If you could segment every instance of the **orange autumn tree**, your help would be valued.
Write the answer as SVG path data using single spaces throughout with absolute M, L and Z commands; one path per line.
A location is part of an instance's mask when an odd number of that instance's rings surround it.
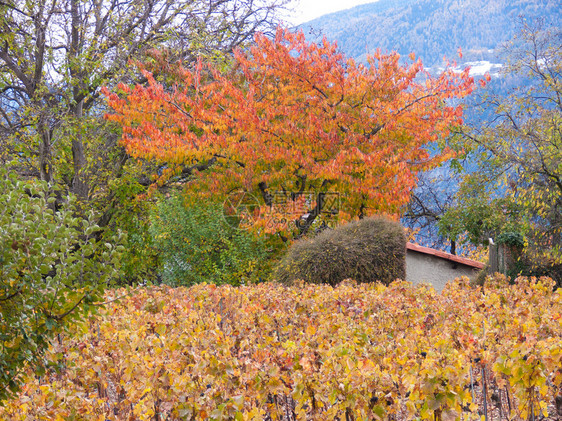
M 333 44 L 325 40 L 320 44 L 307 42 L 303 33 L 278 29 L 274 40 L 258 33 L 253 48 L 235 51 L 233 67 L 224 71 L 211 64 L 200 62 L 195 68 L 173 67 L 161 60 L 160 73 L 166 74 L 167 84 L 159 83 L 151 73 L 143 69 L 149 83 L 132 87 L 121 85 L 118 93 L 105 93 L 114 112 L 107 117 L 123 126 L 122 141 L 132 156 L 167 163 L 160 180 L 167 180 L 179 174 L 189 174 L 191 191 L 223 196 L 233 189 L 240 188 L 259 197 L 262 203 L 261 209 L 254 209 L 253 225 L 273 232 L 282 229 L 279 225 L 266 223 L 272 212 L 282 213 L 296 209 L 297 237 L 307 232 L 312 224 L 322 219 L 327 195 L 336 192 L 340 195 L 339 218 L 346 219 L 377 213 L 396 215 L 408 199 L 417 179 L 418 172 L 435 167 L 452 155 L 446 148 L 439 153 L 428 153 L 427 144 L 444 139 L 453 125 L 462 124 L 462 108 L 456 100 L 469 94 L 475 86 L 467 70 L 457 74 L 449 67 L 435 78 L 425 72 L 420 60 L 410 55 L 411 64 L 403 65 L 397 52 L 386 55 L 377 52 L 363 65 L 344 57 Z M 279 191 L 285 200 L 279 201 Z

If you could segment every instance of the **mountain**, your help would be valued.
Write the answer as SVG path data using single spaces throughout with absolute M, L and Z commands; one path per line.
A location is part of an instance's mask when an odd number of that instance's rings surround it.
M 413 52 L 422 59 L 425 67 L 442 66 L 444 56 L 452 60 L 458 60 L 458 48 L 462 49 L 464 63 L 469 62 L 479 65 L 482 73 L 490 68 L 492 63 L 498 61 L 497 56 L 501 46 L 518 32 L 521 16 L 530 21 L 536 18 L 543 18 L 545 22 L 559 25 L 562 20 L 562 6 L 559 0 L 379 0 L 377 2 L 326 15 L 301 25 L 310 40 L 326 36 L 328 40 L 335 41 L 346 55 L 360 61 L 365 61 L 367 54 L 380 47 L 383 52 L 394 50 L 405 56 Z

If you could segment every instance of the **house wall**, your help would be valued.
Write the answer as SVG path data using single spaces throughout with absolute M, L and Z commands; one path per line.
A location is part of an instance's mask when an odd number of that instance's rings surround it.
M 461 263 L 456 263 L 439 257 L 418 252 L 411 250 L 407 250 L 406 257 L 406 280 L 415 284 L 426 282 L 431 283 L 437 291 L 442 291 L 448 281 L 463 276 L 472 277 L 476 275 L 479 270 L 473 267 L 465 265 Z

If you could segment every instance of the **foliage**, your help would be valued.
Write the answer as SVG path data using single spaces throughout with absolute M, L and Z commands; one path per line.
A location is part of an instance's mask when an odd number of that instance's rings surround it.
M 523 248 L 525 244 L 525 240 L 521 233 L 515 232 L 504 232 L 498 236 L 496 240 L 497 244 L 504 244 L 511 247 Z
M 420 61 L 413 61 L 408 65 L 400 65 L 400 55 L 375 53 L 367 66 L 358 64 L 339 53 L 336 45 L 325 40 L 318 45 L 305 42 L 304 34 L 278 29 L 274 40 L 258 33 L 251 49 L 236 51 L 232 69 L 220 70 L 211 64 L 200 62 L 195 69 L 169 66 L 163 61 L 160 71 L 175 77 L 176 86 L 163 86 L 148 72 L 144 72 L 149 84 L 132 87 L 120 85 L 118 93 L 106 93 L 114 113 L 107 117 L 123 126 L 123 141 L 129 153 L 137 157 L 160 160 L 168 164 L 161 181 L 180 174 L 187 165 L 199 169 L 190 186 L 192 190 L 223 196 L 233 188 L 241 188 L 263 198 L 264 205 L 253 222 L 254 228 L 274 232 L 286 232 L 283 227 L 268 225 L 266 215 L 270 212 L 286 213 L 288 208 L 302 207 L 302 212 L 295 218 L 299 236 L 305 234 L 322 213 L 327 193 L 338 193 L 346 197 L 338 216 L 345 221 L 362 214 L 397 213 L 408 198 L 419 171 L 436 166 L 451 156 L 447 151 L 430 155 L 425 146 L 446 136 L 452 125 L 462 122 L 462 106 L 453 104 L 455 99 L 464 97 L 475 88 L 468 70 L 456 74 L 449 66 L 437 78 L 426 74 Z M 316 192 L 315 199 L 307 203 L 302 194 L 308 191 Z M 274 201 L 280 192 L 286 194 L 280 204 Z
M 562 264 L 562 140 L 562 33 L 558 27 L 545 28 L 524 24 L 521 33 L 507 48 L 509 64 L 506 68 L 507 74 L 521 75 L 531 79 L 531 85 L 522 86 L 506 99 L 491 97 L 487 104 L 495 110 L 494 120 L 480 128 L 467 129 L 464 134 L 465 147 L 471 151 L 478 164 L 478 170 L 467 175 L 461 188 L 457 206 L 446 214 L 440 227 L 453 238 L 462 230 L 469 231 L 471 242 L 512 232 L 525 236 L 524 260 L 536 274 L 548 272 Z
M 148 282 L 157 282 L 158 253 L 154 246 L 152 237 L 149 231 L 149 212 L 153 205 L 152 203 L 141 198 L 136 198 L 122 203 L 121 207 L 115 214 L 112 220 L 103 233 L 102 241 L 111 236 L 115 232 L 121 230 L 127 233 L 126 237 L 123 242 L 124 248 L 121 259 L 121 267 L 123 275 L 119 282 L 123 285 L 125 284 L 130 285 Z
M 476 245 L 487 245 L 490 237 L 496 241 L 499 236 L 508 232 L 517 233 L 523 237 L 528 228 L 526 221 L 520 217 L 523 210 L 518 204 L 509 198 L 491 194 L 482 190 L 482 185 L 476 180 L 482 180 L 475 175 L 467 177 L 460 189 L 456 199 L 452 206 L 443 213 L 438 221 L 439 231 L 442 235 L 459 242 L 470 243 Z
M 387 284 L 397 279 L 405 279 L 406 236 L 403 227 L 399 224 L 389 219 L 382 217 L 364 219 L 346 224 L 334 229 L 325 230 L 311 239 L 303 239 L 294 243 L 276 268 L 273 278 L 279 282 L 292 284 L 298 280 L 315 283 L 326 283 L 333 286 L 346 279 L 353 279 L 359 282 L 374 282 L 379 281 Z
M 124 0 L 10 0 L 0 2 L 0 166 L 9 164 L 23 177 L 34 178 L 56 184 L 63 194 L 55 197 L 59 202 L 68 191 L 75 194 L 80 202 L 77 211 L 95 210 L 98 215 L 97 224 L 106 228 L 114 217 L 125 222 L 134 230 L 128 241 L 140 240 L 146 235 L 124 220 L 137 217 L 126 212 L 140 209 L 133 201 L 130 193 L 137 191 L 139 183 L 145 188 L 154 181 L 146 176 L 152 170 L 130 158 L 118 142 L 120 136 L 114 125 L 103 119 L 105 105 L 100 99 L 100 86 L 114 86 L 120 82 L 143 82 L 143 78 L 129 61 L 146 60 L 152 48 L 166 49 L 171 60 L 181 60 L 188 65 L 203 56 L 216 61 L 229 54 L 235 46 L 246 45 L 256 30 L 268 30 L 284 0 Z M 136 242 L 128 250 L 142 251 L 141 255 L 148 257 L 149 246 Z M 131 282 L 147 270 L 135 271 L 133 265 L 128 265 L 128 277 Z M 127 261 L 133 263 L 134 255 L 128 254 Z M 139 215 L 141 221 L 146 215 Z
M 103 288 L 119 275 L 119 263 L 122 246 L 115 246 L 118 239 L 114 238 L 112 243 L 98 244 L 92 239 L 97 228 L 92 214 L 87 219 L 75 218 L 75 197 L 67 197 L 60 209 L 53 210 L 54 198 L 48 198 L 48 187 L 45 183 L 19 180 L 13 175 L 0 168 L 0 229 L 0 400 L 4 400 L 21 385 L 23 368 L 30 365 L 41 374 L 42 355 L 50 340 L 57 334 L 63 331 L 67 322 L 81 318 L 92 309 L 92 303 L 102 298 Z
M 500 278 L 489 280 L 484 288 L 470 288 L 467 279 L 452 281 L 440 295 L 427 285 L 415 286 L 400 280 L 387 287 L 380 284 L 299 285 L 289 288 L 276 284 L 261 284 L 236 288 L 201 284 L 188 289 L 163 287 L 137 290 L 129 296 L 122 290 L 108 292 L 107 299 L 123 297 L 81 326 L 75 333 L 51 344 L 49 359 L 67 368 L 60 374 L 36 378 L 31 371 L 19 396 L 0 410 L 0 419 L 47 419 L 218 420 L 308 419 L 317 420 L 353 419 L 358 420 L 414 419 L 429 420 L 480 419 L 486 397 L 488 416 L 495 419 L 500 411 L 492 396 L 501 397 L 503 416 L 515 421 L 544 418 L 556 419 L 551 403 L 561 394 L 562 376 L 562 291 L 551 292 L 552 282 L 546 279 L 519 279 L 513 286 Z
M 251 283 L 266 275 L 260 268 L 267 257 L 266 245 L 264 239 L 257 239 L 249 232 L 227 223 L 223 214 L 222 205 L 215 202 L 201 203 L 189 203 L 179 194 L 158 203 L 150 218 L 150 230 L 154 247 L 159 251 L 160 257 L 159 273 L 165 283 L 176 286 L 188 286 L 203 282 L 221 284 L 227 283 L 234 285 Z
M 131 285 L 148 282 L 155 282 L 157 277 L 156 271 L 158 264 L 157 251 L 154 247 L 149 228 L 150 224 L 149 215 L 154 206 L 154 201 L 146 199 L 146 186 L 137 179 L 139 172 L 143 171 L 138 164 L 126 167 L 123 174 L 116 180 L 110 181 L 109 186 L 112 199 L 110 212 L 112 216 L 107 223 L 99 241 L 109 241 L 115 232 L 123 231 L 127 234 L 123 244 L 125 248 L 122 254 L 121 265 L 123 276 L 119 281 L 123 284 Z

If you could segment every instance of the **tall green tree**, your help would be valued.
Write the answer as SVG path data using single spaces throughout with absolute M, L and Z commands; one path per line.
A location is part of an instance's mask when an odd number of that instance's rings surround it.
M 485 105 L 494 109 L 493 117 L 479 128 L 467 129 L 464 133 L 464 145 L 471 150 L 478 163 L 478 170 L 466 176 L 461 188 L 457 206 L 452 208 L 440 222 L 443 233 L 454 237 L 462 231 L 468 231 L 468 240 L 472 242 L 484 241 L 488 238 L 510 233 L 523 235 L 526 239 L 524 257 L 537 273 L 548 273 L 558 278 L 562 264 L 562 29 L 558 27 L 543 28 L 540 24 L 523 24 L 521 32 L 507 47 L 509 61 L 505 67 L 505 75 L 521 76 L 526 82 L 506 98 L 491 97 Z
M 180 61 L 188 66 L 198 57 L 217 60 L 227 56 L 234 48 L 252 40 L 255 30 L 265 31 L 276 25 L 275 13 L 287 0 L 0 0 L 0 164 L 15 163 L 11 167 L 24 178 L 35 178 L 59 186 L 50 192 L 56 196 L 55 206 L 61 206 L 68 192 L 78 197 L 77 213 L 92 209 L 97 210 L 98 240 L 119 225 L 129 230 L 127 276 L 135 277 L 134 272 L 144 272 L 143 267 L 153 262 L 147 249 L 147 204 L 133 200 L 153 181 L 147 168 L 151 163 L 140 165 L 128 155 L 119 143 L 120 130 L 103 119 L 105 103 L 100 98 L 101 86 L 115 86 L 118 82 L 143 83 L 145 79 L 128 64 L 136 60 L 146 62 L 150 54 L 157 50 L 171 62 Z M 135 256 L 143 256 L 141 266 L 134 260 Z
M 121 176 L 128 157 L 120 150 L 115 150 L 117 138 L 100 120 L 102 113 L 98 99 L 102 85 L 112 86 L 121 81 L 143 82 L 128 67 L 129 60 L 144 59 L 151 48 L 166 49 L 170 57 L 188 63 L 202 55 L 209 57 L 229 53 L 234 48 L 250 40 L 257 29 L 264 30 L 274 20 L 274 13 L 285 0 L 48 0 L 1 0 L 0 5 L 0 149 L 7 156 L 20 158 L 20 173 L 49 182 L 61 182 L 67 190 L 86 200 L 106 196 L 109 180 Z

